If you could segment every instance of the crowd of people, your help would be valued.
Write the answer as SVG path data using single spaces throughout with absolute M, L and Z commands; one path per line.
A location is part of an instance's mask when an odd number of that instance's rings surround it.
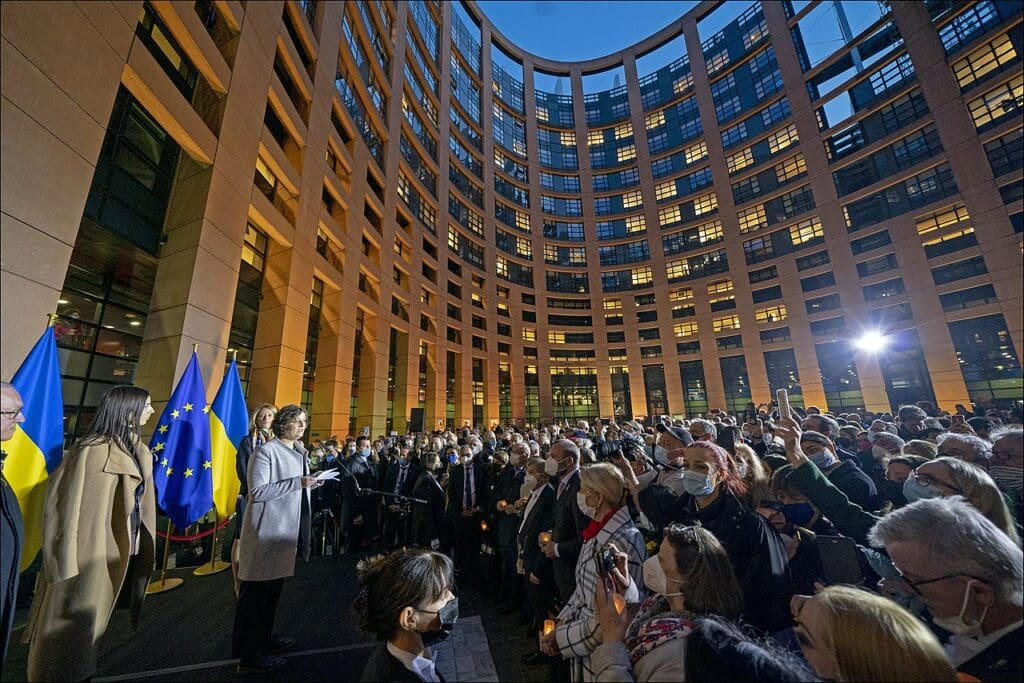
M 887 413 L 845 412 L 751 403 L 738 415 L 717 410 L 687 419 L 602 420 L 448 429 L 425 433 L 305 441 L 307 415 L 300 406 L 257 406 L 237 460 L 242 496 L 232 556 L 237 595 L 233 647 L 242 674 L 272 670 L 295 641 L 274 631 L 274 616 L 285 579 L 295 574 L 297 557 L 356 554 L 359 595 L 352 606 L 363 629 L 381 642 L 361 673 L 364 681 L 441 681 L 430 648 L 451 633 L 459 614 L 458 591 L 474 583 L 532 635 L 522 662 L 553 681 L 790 680 L 891 681 L 1020 680 L 1024 639 L 1024 556 L 1021 549 L 1024 482 L 1024 433 L 1020 411 L 956 409 L 951 414 L 924 402 Z M 48 483 L 41 577 L 26 638 L 31 641 L 29 680 L 84 679 L 95 673 L 96 646 L 115 604 L 126 604 L 136 617 L 153 563 L 152 459 L 137 435 L 152 412 L 146 391 L 120 386 L 103 398 L 94 427 L 68 453 Z M 3 386 L 3 439 L 20 419 L 20 398 Z M 13 608 L 4 598 L 4 645 Z

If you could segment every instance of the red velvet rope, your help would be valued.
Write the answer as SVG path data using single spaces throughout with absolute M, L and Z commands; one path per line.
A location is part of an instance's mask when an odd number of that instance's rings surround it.
M 169 540 L 176 542 L 197 540 L 209 535 L 224 528 L 230 523 L 233 517 L 225 519 L 222 523 L 215 527 L 199 533 L 195 535 L 171 535 Z M 157 535 L 162 538 L 167 538 L 166 532 L 156 531 Z

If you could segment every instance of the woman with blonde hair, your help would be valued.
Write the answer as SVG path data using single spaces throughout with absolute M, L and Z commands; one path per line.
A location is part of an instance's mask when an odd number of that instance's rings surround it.
M 829 586 L 813 596 L 797 595 L 791 601 L 791 611 L 797 624 L 795 632 L 806 660 L 822 680 L 884 682 L 920 681 L 936 682 L 957 680 L 955 671 L 935 635 L 916 617 L 888 598 L 849 586 Z
M 749 445 L 736 443 L 735 448 L 735 455 L 734 459 L 739 476 L 748 488 L 743 500 L 749 508 L 755 509 L 768 501 L 774 500 L 771 485 L 771 476 L 764 464 L 753 449 Z
M 579 508 L 591 521 L 582 533 L 583 543 L 575 569 L 576 588 L 558 617 L 557 626 L 551 633 L 540 635 L 539 650 L 549 656 L 560 655 L 570 661 L 573 681 L 594 681 L 595 677 L 590 660 L 591 653 L 598 645 L 598 621 L 596 617 L 595 592 L 604 581 L 612 577 L 624 592 L 627 603 L 636 604 L 644 587 L 643 563 L 647 556 L 642 535 L 633 523 L 626 505 L 627 490 L 621 470 L 610 463 L 603 462 L 582 468 L 580 472 L 581 482 L 577 497 Z M 607 573 L 602 573 L 602 557 L 608 556 L 606 550 L 619 560 Z

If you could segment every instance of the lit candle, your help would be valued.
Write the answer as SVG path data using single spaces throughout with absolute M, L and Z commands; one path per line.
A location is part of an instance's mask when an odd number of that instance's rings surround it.
M 540 538 L 541 542 L 545 544 L 551 542 L 552 537 L 550 532 L 545 531 L 540 534 Z
M 621 595 L 616 592 L 613 596 L 613 603 L 616 610 L 618 614 L 622 614 L 625 609 L 626 605 L 625 598 Z
M 548 635 L 548 634 L 552 633 L 555 627 L 555 623 L 554 620 L 548 619 L 544 621 L 543 630 L 544 635 Z
M 480 525 L 482 531 L 486 531 L 488 527 L 487 526 L 487 522 L 482 520 Z
M 507 507 L 507 502 L 504 500 L 502 500 L 498 502 L 497 507 L 499 510 L 504 511 Z

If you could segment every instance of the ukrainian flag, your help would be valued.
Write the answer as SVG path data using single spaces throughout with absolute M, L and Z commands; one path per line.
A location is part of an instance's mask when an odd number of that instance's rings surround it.
M 8 455 L 5 461 L 4 474 L 16 494 L 24 521 L 25 537 L 21 570 L 27 569 L 41 549 L 43 512 L 47 478 L 61 463 L 63 456 L 63 407 L 62 388 L 54 330 L 49 326 L 35 345 L 13 378 L 12 383 L 22 398 L 25 421 L 17 427 L 13 438 L 3 446 Z
M 233 359 L 223 379 L 209 414 L 213 481 L 213 502 L 220 518 L 227 519 L 234 513 L 240 485 L 236 472 L 236 456 L 242 440 L 248 435 L 248 414 L 236 362 Z

